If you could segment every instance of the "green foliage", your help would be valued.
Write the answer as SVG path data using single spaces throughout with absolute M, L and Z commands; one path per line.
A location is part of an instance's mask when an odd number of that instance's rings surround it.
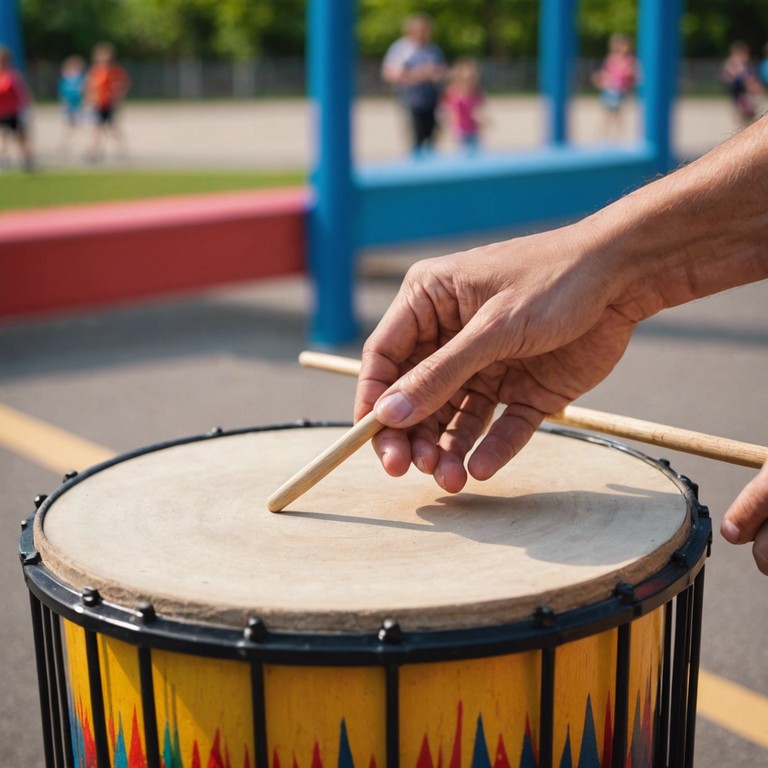
M 45 59 L 59 59 L 66 55 L 74 53 L 87 54 L 96 42 L 105 39 L 117 40 L 119 25 L 120 0 L 51 0 L 22 0 L 20 8 L 27 50 L 31 57 Z
M 616 2 L 616 0 L 581 0 L 579 15 L 580 41 L 580 51 L 582 55 L 596 57 L 604 56 L 606 49 L 606 43 L 611 34 L 618 32 L 632 36 L 636 35 L 637 27 L 637 13 L 636 2 Z
M 123 58 L 164 56 L 239 59 L 262 56 L 301 56 L 304 51 L 306 0 L 20 0 L 27 46 L 31 58 L 58 59 L 75 51 L 85 55 L 98 40 L 113 40 Z M 429 13 L 434 19 L 434 37 L 449 58 L 462 54 L 498 58 L 534 57 L 537 49 L 539 0 L 357 0 L 358 48 L 362 57 L 381 57 L 389 44 L 400 35 L 404 17 L 416 11 Z M 732 39 L 745 39 L 758 54 L 768 37 L 768 3 L 751 0 L 687 0 L 682 27 L 685 54 L 694 57 L 724 57 Z M 603 55 L 609 34 L 616 31 L 636 33 L 637 2 L 630 0 L 579 0 L 580 53 L 589 56 Z
M 768 4 L 751 0 L 687 0 L 683 22 L 683 32 L 685 44 L 685 55 L 695 58 L 708 56 L 725 57 L 730 43 L 735 40 L 743 40 L 750 45 L 753 55 L 760 56 L 768 39 Z

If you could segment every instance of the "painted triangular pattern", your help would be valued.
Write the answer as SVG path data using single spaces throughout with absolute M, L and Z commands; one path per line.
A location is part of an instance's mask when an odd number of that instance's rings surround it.
M 128 753 L 126 747 L 121 715 L 118 713 L 118 726 L 116 739 L 113 741 L 114 749 L 114 768 L 128 768 Z M 114 736 L 114 725 L 113 723 L 112 733 Z
M 495 757 L 493 765 L 493 768 L 510 768 L 510 765 L 506 751 L 502 735 L 500 733 L 498 739 Z
M 462 701 L 458 701 L 456 726 L 454 734 L 454 739 L 449 767 L 450 768 L 461 768 L 461 740 L 463 717 L 463 705 Z
M 130 744 L 128 758 L 129 768 L 147 768 L 147 760 L 142 747 L 140 731 L 138 721 L 138 716 L 136 706 L 134 706 L 132 719 Z
M 354 768 L 354 763 L 348 737 L 345 719 L 342 719 L 341 726 L 339 748 L 338 768 Z
M 471 768 L 492 768 L 492 766 L 486 742 L 483 724 L 482 715 L 478 715 L 472 759 Z
M 612 715 L 610 693 L 609 693 L 606 704 L 603 748 L 601 768 L 611 768 L 612 762 L 613 738 Z
M 578 762 L 578 768 L 601 768 L 597 745 L 597 739 L 591 700 L 591 696 L 588 694 L 585 711 L 585 719 Z
M 573 768 L 571 748 L 570 737 L 570 730 L 568 725 L 566 733 L 566 739 L 560 763 L 560 768 Z

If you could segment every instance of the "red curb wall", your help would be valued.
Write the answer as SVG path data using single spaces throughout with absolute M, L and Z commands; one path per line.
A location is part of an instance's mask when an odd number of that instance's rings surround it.
M 210 286 L 304 272 L 306 265 L 305 223 L 309 197 L 304 188 L 168 198 L 131 202 L 73 206 L 0 215 L 0 319 L 79 307 L 99 306 L 157 295 L 192 291 Z

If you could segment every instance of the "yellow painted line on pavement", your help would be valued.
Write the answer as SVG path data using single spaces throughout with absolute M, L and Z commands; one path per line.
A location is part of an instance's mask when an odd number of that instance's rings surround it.
M 62 473 L 72 469 L 80 470 L 114 457 L 114 452 L 100 445 L 93 443 L 52 425 L 4 405 L 0 404 L 0 446 L 26 458 L 46 468 Z M 768 698 L 754 691 L 705 670 L 701 669 L 699 673 L 698 702 L 697 713 L 712 722 L 768 750 Z
M 81 470 L 111 458 L 115 455 L 114 451 L 79 437 L 59 428 L 4 405 L 0 403 L 0 445 L 12 452 L 22 456 L 46 468 L 61 474 L 70 470 Z
M 706 670 L 700 670 L 697 709 L 698 714 L 718 725 L 768 750 L 768 698 L 747 688 Z

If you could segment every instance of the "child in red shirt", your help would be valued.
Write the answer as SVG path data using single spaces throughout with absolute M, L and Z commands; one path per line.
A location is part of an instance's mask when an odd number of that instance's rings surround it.
M 29 102 L 29 95 L 22 76 L 13 66 L 12 54 L 7 48 L 0 46 L 0 132 L 1 136 L 0 151 L 0 161 L 5 166 L 7 153 L 7 137 L 9 133 L 17 142 L 22 156 L 23 167 L 27 170 L 32 170 L 32 155 L 26 126 L 24 120 L 24 111 Z
M 468 151 L 475 151 L 479 145 L 479 137 L 482 120 L 479 113 L 484 101 L 484 97 L 481 90 L 477 63 L 472 58 L 462 58 L 457 61 L 449 72 L 448 81 L 443 97 L 443 106 L 447 113 L 455 136 L 460 146 Z
M 88 72 L 86 80 L 86 98 L 95 114 L 95 128 L 90 150 L 88 154 L 89 158 L 96 160 L 101 158 L 103 141 L 107 131 L 111 133 L 118 144 L 124 145 L 124 139 L 116 123 L 116 110 L 130 87 L 130 80 L 124 69 L 115 62 L 115 50 L 113 45 L 107 42 L 95 45 L 92 56 L 92 65 Z

